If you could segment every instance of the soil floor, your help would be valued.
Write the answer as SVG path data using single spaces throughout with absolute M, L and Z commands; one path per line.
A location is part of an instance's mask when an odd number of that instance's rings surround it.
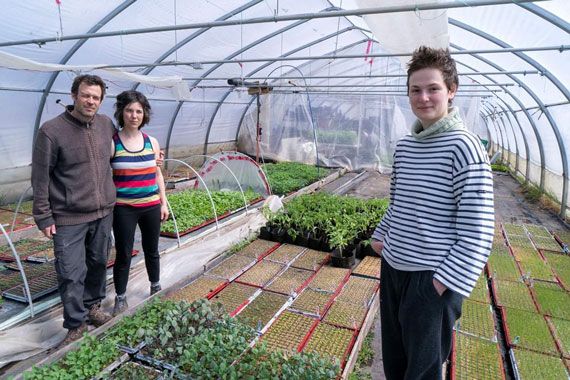
M 539 224 L 550 230 L 563 230 L 569 228 L 558 217 L 550 211 L 541 208 L 538 204 L 530 203 L 525 199 L 518 182 L 508 174 L 500 173 L 494 173 L 494 185 L 495 215 L 496 225 L 503 223 L 522 223 Z M 354 186 L 350 186 L 348 190 L 343 192 L 344 194 L 364 198 L 376 198 L 389 196 L 390 177 L 371 170 L 362 179 L 354 178 Z M 378 316 L 373 327 L 374 337 L 372 345 L 375 354 L 371 367 L 363 368 L 363 372 L 370 373 L 373 380 L 385 380 L 382 358 L 380 320 Z M 347 180 L 341 178 L 342 182 L 331 183 L 328 188 L 332 189 L 343 185 Z

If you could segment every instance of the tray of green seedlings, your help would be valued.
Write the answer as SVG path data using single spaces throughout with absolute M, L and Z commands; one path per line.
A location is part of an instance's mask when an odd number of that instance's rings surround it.
M 289 267 L 266 286 L 265 289 L 276 292 L 288 295 L 293 295 L 299 292 L 306 284 L 310 277 L 314 275 L 314 272 L 303 269 Z
M 303 349 L 303 352 L 315 352 L 323 356 L 331 358 L 334 361 L 338 360 L 342 368 L 343 368 L 355 340 L 355 331 L 323 323 L 319 323 L 313 331 L 307 341 Z
M 514 281 L 519 281 L 521 278 L 521 274 L 518 268 L 514 257 L 509 254 L 505 254 L 491 253 L 487 265 L 488 273 L 491 278 Z
M 503 325 L 505 333 L 505 337 L 508 345 L 512 347 L 519 347 L 543 353 L 557 355 L 558 350 L 552 335 L 544 317 L 539 314 L 511 308 L 502 308 L 501 311 L 503 318 Z
M 368 308 L 352 303 L 347 303 L 336 300 L 332 304 L 326 313 L 323 320 L 324 321 L 332 325 L 358 330 L 360 329 L 368 311 Z
M 456 330 L 466 334 L 496 342 L 497 340 L 492 308 L 490 304 L 485 304 L 468 300 L 463 303 L 461 318 L 456 323 Z
M 527 232 L 523 224 L 503 223 L 503 229 L 505 233 L 507 236 L 514 235 L 526 235 Z
M 546 318 L 552 327 L 553 332 L 559 346 L 560 350 L 562 354 L 565 358 L 570 358 L 570 321 L 562 319 L 556 318 Z
M 326 252 L 318 251 L 311 249 L 307 249 L 303 254 L 293 261 L 292 266 L 294 267 L 316 271 L 330 259 L 330 254 Z
M 251 257 L 258 260 L 279 247 L 280 244 L 275 242 L 261 239 L 256 239 L 246 246 L 240 250 L 235 253 L 238 255 L 242 255 Z
M 365 278 L 353 276 L 350 276 L 348 280 L 343 287 L 336 300 L 341 302 L 350 303 L 361 306 L 368 307 L 370 304 L 374 295 L 379 287 L 379 281 L 374 279 Z
M 490 303 L 489 289 L 488 286 L 487 279 L 484 273 L 479 276 L 479 278 L 477 281 L 473 290 L 468 298 L 468 299 L 484 303 Z
M 357 266 L 352 273 L 353 275 L 357 275 L 369 277 L 379 279 L 380 277 L 381 259 L 378 257 L 366 256 Z
M 264 286 L 270 281 L 280 272 L 286 267 L 282 264 L 273 262 L 266 260 L 262 260 L 257 263 L 236 279 L 240 282 L 260 287 Z
M 218 290 L 227 283 L 227 281 L 219 278 L 202 275 L 197 279 L 174 292 L 168 297 L 176 301 L 180 301 L 185 300 L 191 303 L 201 298 L 207 298 Z
M 513 247 L 514 248 L 518 247 L 529 248 L 534 248 L 533 244 L 529 237 L 525 234 L 526 235 L 508 235 L 507 239 L 509 246 Z
M 510 255 L 510 251 L 508 247 L 504 241 L 500 241 L 500 242 L 495 241 L 492 245 L 491 251 L 491 255 L 493 254 L 506 255 Z
M 534 243 L 537 248 L 544 251 L 548 251 L 563 252 L 563 250 L 561 246 L 557 240 L 553 237 L 552 236 L 548 237 L 539 237 L 533 238 Z
M 240 307 L 247 303 L 247 302 L 259 289 L 255 287 L 243 284 L 235 283 L 230 283 L 210 299 L 213 304 L 218 303 L 222 304 L 226 312 L 231 315 L 233 313 Z
M 454 337 L 455 341 L 450 374 L 452 380 L 471 380 L 475 379 L 488 380 L 505 379 L 505 373 L 499 349 L 498 344 L 460 333 L 456 333 Z
M 262 291 L 259 295 L 252 300 L 236 317 L 240 321 L 260 331 L 264 328 L 277 313 L 288 301 L 289 297 L 280 294 L 264 291 Z
M 563 286 L 567 291 L 570 291 L 570 256 L 555 253 L 547 252 L 543 252 L 544 255 L 548 263 L 553 270 Z
M 32 278 L 28 283 L 30 294 L 33 301 L 54 292 L 58 289 L 58 285 L 57 276 L 55 270 L 44 274 L 40 277 Z M 7 290 L 2 293 L 3 297 L 9 299 L 25 303 L 29 302 L 26 294 L 24 284 L 21 285 L 17 285 Z
M 525 277 L 547 281 L 556 281 L 554 274 L 548 264 L 544 262 L 539 253 L 533 248 L 526 248 L 516 247 L 513 251 L 515 258 L 518 262 Z
M 289 244 L 283 244 L 267 256 L 266 259 L 280 263 L 288 264 L 292 261 L 303 252 L 307 248 L 303 247 Z
M 549 232 L 547 228 L 541 225 L 531 224 L 524 224 L 525 227 L 533 239 L 539 237 L 552 237 L 552 234 Z
M 6 269 L 0 273 L 0 291 L 4 291 L 18 285 L 23 285 L 22 276 L 16 263 L 3 264 Z M 54 272 L 54 267 L 52 263 L 33 264 L 31 263 L 21 263 L 28 282 L 37 277 L 41 277 L 50 273 Z
M 144 365 L 137 362 L 130 361 L 123 364 L 110 374 L 109 373 L 109 377 L 104 377 L 110 380 L 136 379 L 153 380 L 163 379 L 164 377 L 163 373 L 155 368 Z
M 21 203 L 20 202 L 19 209 L 17 202 L 8 204 L 1 207 L 0 208 L 1 210 L 5 210 L 9 211 L 16 212 L 16 208 L 18 208 L 18 214 L 24 214 L 28 216 L 32 216 L 32 212 L 33 204 L 32 200 L 28 200 L 30 201 L 25 201 Z
M 307 336 L 319 320 L 313 318 L 289 311 L 284 311 L 269 328 L 266 333 L 262 335 L 261 342 L 265 343 L 270 351 L 278 349 L 292 353 L 298 352 L 301 345 L 305 340 Z
M 253 265 L 257 261 L 253 258 L 248 256 L 238 255 L 234 254 L 206 272 L 208 275 L 225 279 L 231 281 L 243 273 Z
M 531 288 L 535 295 L 540 311 L 545 315 L 570 320 L 570 294 L 561 288 L 557 283 L 553 283 L 534 281 Z
M 331 303 L 333 297 L 332 293 L 315 290 L 313 289 L 305 288 L 295 299 L 290 307 L 290 309 L 303 313 L 312 315 L 313 316 L 322 317 Z
M 516 349 L 516 348 L 509 351 L 516 380 L 564 380 L 568 379 L 568 373 L 561 358 L 542 354 L 522 349 Z
M 31 256 L 51 248 L 53 250 L 53 244 L 51 240 L 45 240 L 31 239 L 25 238 L 13 243 L 15 249 L 19 257 L 24 260 Z M 14 255 L 9 245 L 4 245 L 0 247 L 0 260 L 10 262 L 15 260 Z
M 492 281 L 497 306 L 503 306 L 524 310 L 531 312 L 537 312 L 536 308 L 529 289 L 525 283 L 521 282 L 516 282 L 494 279 Z
M 350 274 L 350 269 L 337 268 L 331 267 L 322 267 L 316 274 L 311 281 L 308 286 L 313 289 L 331 292 L 335 292 L 347 279 Z

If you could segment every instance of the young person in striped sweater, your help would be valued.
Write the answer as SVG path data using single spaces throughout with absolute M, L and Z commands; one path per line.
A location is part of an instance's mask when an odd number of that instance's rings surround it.
M 156 162 L 160 157 L 160 148 L 157 140 L 141 131 L 142 127 L 150 121 L 151 107 L 146 97 L 138 91 L 125 91 L 117 96 L 114 115 L 121 129 L 113 137 L 112 145 L 114 154 L 111 159 L 113 178 L 117 191 L 117 199 L 113 215 L 113 229 L 115 238 L 116 258 L 113 273 L 116 295 L 113 315 L 117 315 L 128 308 L 126 293 L 136 226 L 140 228 L 146 268 L 150 283 L 150 295 L 161 290 L 160 281 L 160 260 L 158 246 L 161 221 L 167 220 L 169 214 L 166 201 L 164 180 L 160 168 Z
M 494 234 L 493 183 L 488 157 L 477 136 L 466 130 L 457 108 L 450 106 L 459 85 L 455 63 L 448 50 L 420 47 L 414 53 L 408 65 L 408 95 L 412 110 L 418 119 L 412 127 L 412 133 L 399 141 L 395 150 L 390 192 L 390 206 L 384 218 L 374 232 L 372 247 L 382 256 L 381 279 L 381 319 L 383 363 L 387 379 L 441 379 L 442 365 L 450 353 L 453 325 L 460 316 L 463 298 L 469 296 L 488 258 Z

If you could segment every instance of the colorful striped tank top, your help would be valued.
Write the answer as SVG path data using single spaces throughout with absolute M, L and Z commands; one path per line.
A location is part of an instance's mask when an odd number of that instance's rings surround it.
M 142 150 L 135 152 L 128 151 L 122 143 L 117 132 L 113 137 L 115 148 L 115 152 L 114 156 L 111 160 L 111 164 L 113 171 L 113 178 L 117 191 L 117 197 L 116 204 L 137 207 L 149 207 L 160 203 L 159 191 L 156 179 L 156 165 L 155 156 L 150 139 L 147 135 L 143 133 L 144 142 L 144 146 Z

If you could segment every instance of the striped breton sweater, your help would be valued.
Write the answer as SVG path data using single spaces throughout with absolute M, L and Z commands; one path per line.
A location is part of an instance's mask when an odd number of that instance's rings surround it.
M 456 108 L 452 108 L 448 115 L 421 133 L 416 123 L 415 132 L 399 141 L 395 150 L 390 192 L 390 206 L 385 216 L 374 232 L 373 239 L 385 242 L 382 255 L 393 268 L 404 271 L 414 271 L 431 270 L 435 271 L 434 277 L 450 289 L 466 297 L 470 294 L 488 258 L 494 234 L 493 182 L 488 157 L 477 137 L 466 130 Z
M 111 164 L 113 171 L 113 178 L 117 191 L 117 198 L 116 205 L 121 206 L 148 207 L 160 204 L 160 199 L 156 177 L 156 167 L 155 154 L 149 136 L 143 133 L 144 141 L 144 145 L 143 149 L 137 152 L 132 152 L 127 150 L 122 143 L 118 134 L 113 135 L 113 139 L 115 146 L 115 154 L 111 160 Z

